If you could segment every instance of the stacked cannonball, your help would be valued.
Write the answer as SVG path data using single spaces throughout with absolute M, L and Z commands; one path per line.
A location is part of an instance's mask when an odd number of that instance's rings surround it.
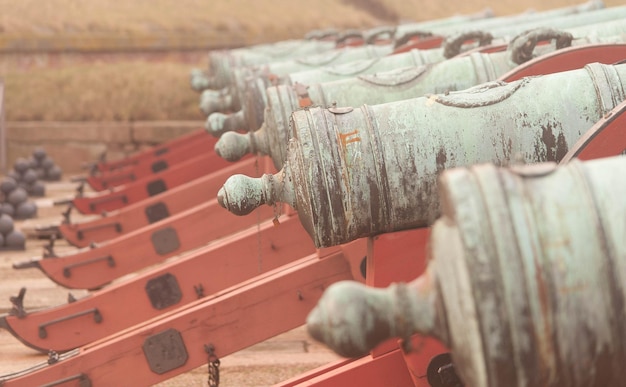
M 25 158 L 17 158 L 12 169 L 8 174 L 7 179 L 11 178 L 16 182 L 17 186 L 25 190 L 28 196 L 36 196 L 40 197 L 45 195 L 45 185 L 39 179 L 40 173 L 35 169 L 33 161 Z
M 47 155 L 46 151 L 42 148 L 38 148 L 33 151 L 32 156 L 28 161 L 29 163 L 29 167 L 35 170 L 39 179 L 46 181 L 57 181 L 61 180 L 62 174 L 62 169 L 57 165 L 51 157 Z
M 0 249 L 25 249 L 26 238 L 24 234 L 14 228 L 14 223 L 12 217 L 4 213 L 0 215 Z
M 2 200 L 0 203 L 0 213 L 8 215 L 15 219 L 26 219 L 35 217 L 37 214 L 37 208 L 34 202 L 28 200 L 29 196 L 43 196 L 45 193 L 45 187 L 43 183 L 37 180 L 37 172 L 31 168 L 28 160 L 24 158 L 18 158 L 14 164 L 13 170 L 9 172 L 7 176 L 0 181 L 0 191 Z

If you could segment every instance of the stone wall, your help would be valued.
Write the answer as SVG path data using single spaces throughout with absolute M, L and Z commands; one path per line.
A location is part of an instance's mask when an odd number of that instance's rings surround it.
M 105 152 L 108 160 L 118 159 L 137 151 L 202 128 L 204 122 L 194 121 L 157 121 L 153 122 L 6 122 L 6 133 L 7 167 L 12 168 L 13 162 L 19 157 L 30 157 L 34 149 L 42 146 L 66 174 L 79 174 L 84 172 L 83 165 L 95 161 Z

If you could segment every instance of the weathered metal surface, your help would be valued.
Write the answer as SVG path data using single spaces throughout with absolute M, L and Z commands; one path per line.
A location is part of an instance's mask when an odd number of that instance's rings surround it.
M 228 50 L 216 50 L 209 53 L 209 74 L 210 72 L 209 88 L 216 89 L 220 89 L 228 85 L 227 81 L 230 77 L 230 72 L 232 68 L 243 66 L 256 65 L 278 60 L 287 60 L 303 56 L 311 55 L 335 49 L 337 44 L 333 41 L 317 40 L 291 40 L 280 42 Z
M 583 3 L 571 6 L 567 6 L 540 11 L 530 11 L 517 14 L 493 17 L 489 18 L 480 18 L 469 23 L 441 26 L 431 26 L 429 30 L 437 34 L 442 34 L 446 36 L 463 32 L 480 30 L 490 32 L 497 29 L 505 29 L 513 26 L 534 23 L 533 28 L 539 27 L 543 25 L 548 25 L 550 20 L 580 14 L 586 14 L 593 15 L 594 11 L 605 9 L 605 4 L 601 1 L 589 1 Z M 400 26 L 397 31 L 397 36 L 401 35 L 402 27 Z M 515 35 L 520 32 L 516 32 Z
M 571 7 L 567 7 L 529 14 L 483 19 L 486 14 L 473 15 L 469 17 L 461 17 L 454 19 L 407 24 L 396 27 L 396 37 L 400 38 L 406 33 L 417 31 L 433 31 L 445 34 L 461 32 L 471 29 L 488 29 L 489 31 L 499 29 L 498 33 L 492 36 L 505 36 L 510 34 L 515 35 L 525 30 L 540 26 L 545 23 L 545 19 L 554 19 L 556 24 L 550 24 L 557 29 L 586 23 L 576 14 L 580 13 L 589 14 L 590 19 L 597 17 L 603 6 L 603 2 L 588 2 L 581 5 Z M 279 57 L 272 52 L 271 55 L 259 54 L 259 48 L 251 50 L 245 48 L 227 51 L 215 51 L 210 54 L 210 73 L 214 76 L 211 80 L 211 88 L 221 88 L 228 85 L 234 85 L 231 80 L 233 70 L 238 67 L 263 65 L 279 59 L 283 61 L 312 54 L 312 52 L 305 54 L 294 49 L 290 53 L 288 49 L 294 42 L 281 42 L 276 44 L 280 53 Z M 514 26 L 520 26 L 516 31 L 504 31 L 505 28 L 510 30 Z M 564 20 L 568 15 L 572 17 L 571 21 Z M 261 45 L 267 50 L 272 45 Z M 315 52 L 330 51 L 326 48 Z
M 615 387 L 623 385 L 626 375 L 623 365 L 626 360 L 626 249 L 623 220 L 626 215 L 626 185 L 622 177 L 626 171 L 626 158 L 617 157 L 585 162 L 573 161 L 558 168 L 552 163 L 498 169 L 490 164 L 448 171 L 442 176 L 440 188 L 444 216 L 434 224 L 431 240 L 432 260 L 426 273 L 408 285 L 399 283 L 381 290 L 369 289 L 347 282 L 330 287 L 308 319 L 309 330 L 314 337 L 327 343 L 343 355 L 354 356 L 366 352 L 381 339 L 394 336 L 406 337 L 415 331 L 439 337 L 451 347 L 455 367 L 467 385 L 478 387 L 503 386 L 600 386 Z
M 221 88 L 227 85 L 231 76 L 231 72 L 238 67 L 257 65 L 283 60 L 288 60 L 334 49 L 342 43 L 337 41 L 342 35 L 335 30 L 323 34 L 308 47 L 303 47 L 294 43 L 299 41 L 288 41 L 230 50 L 216 50 L 209 54 L 210 67 L 208 76 L 199 70 L 192 70 L 191 76 L 196 90 L 201 91 L 200 87 L 211 88 Z M 457 16 L 401 25 L 394 27 L 392 39 L 399 38 L 405 34 L 417 31 L 426 31 L 431 28 L 448 28 L 452 26 L 470 23 L 494 16 L 490 11 L 483 11 L 474 14 Z M 360 32 L 366 42 L 371 44 L 380 33 L 380 29 L 372 29 Z M 331 35 L 334 39 L 326 39 Z
M 270 155 L 277 169 L 282 168 L 282 164 L 286 157 L 288 140 L 291 136 L 289 121 L 292 112 L 304 107 L 315 106 L 329 107 L 335 104 L 354 106 L 365 104 L 381 104 L 421 96 L 428 93 L 442 93 L 465 89 L 478 84 L 495 80 L 517 65 L 512 60 L 515 50 L 489 54 L 477 53 L 452 59 L 430 66 L 411 67 L 338 81 L 307 85 L 297 83 L 291 87 L 283 85 L 266 88 L 267 109 L 265 111 L 265 120 L 260 130 L 243 134 L 232 132 L 224 133 L 215 147 L 217 153 L 229 161 L 236 161 L 248 153 L 257 153 Z M 594 50 L 590 45 L 587 56 L 582 48 L 578 57 L 584 61 L 560 61 L 563 67 L 579 68 L 590 62 L 614 63 L 617 56 L 626 54 L 626 45 L 605 46 L 603 50 Z M 543 46 L 538 51 L 549 52 L 552 46 Z M 554 72 L 560 69 L 556 63 L 550 70 Z M 621 23 L 626 35 L 626 22 Z
M 308 84 L 327 82 L 354 77 L 363 74 L 369 74 L 403 67 L 414 66 L 437 62 L 443 59 L 437 50 L 422 50 L 414 49 L 405 53 L 391 55 L 375 58 L 358 60 L 339 65 L 325 66 L 317 69 L 293 72 L 279 77 L 252 77 L 241 74 L 245 69 L 240 70 L 235 73 L 240 85 L 237 89 L 239 97 L 242 101 L 242 113 L 245 118 L 245 124 L 237 128 L 251 131 L 259 129 L 264 121 L 264 112 L 267 101 L 265 90 L 269 87 L 284 84 L 293 85 L 297 83 Z M 219 136 L 227 131 L 225 122 L 220 120 L 218 113 L 213 113 L 208 117 L 206 129 L 215 136 Z
M 228 88 L 227 88 L 222 91 L 217 91 L 210 89 L 203 90 L 200 95 L 199 109 L 207 115 L 211 114 L 213 112 L 222 112 L 235 111 L 240 109 L 239 99 L 236 98 L 236 94 L 230 92 Z
M 264 203 L 285 202 L 296 209 L 305 228 L 309 232 L 317 246 L 331 246 L 361 237 L 408 228 L 428 225 L 437 218 L 439 210 L 436 194 L 436 177 L 443 169 L 481 162 L 508 163 L 518 158 L 531 162 L 560 160 L 583 133 L 625 98 L 626 65 L 602 65 L 588 64 L 584 69 L 531 78 L 509 83 L 486 83 L 466 90 L 347 110 L 340 114 L 319 108 L 303 109 L 292 114 L 293 139 L 289 145 L 288 160 L 280 172 L 254 180 L 240 175 L 231 176 L 217 195 L 220 203 L 235 214 L 243 215 Z
M 600 120 L 580 138 L 570 149 L 560 162 L 565 163 L 570 161 L 575 158 L 585 160 L 626 154 L 626 102 L 622 102 Z
M 229 111 L 237 110 L 244 102 L 247 106 L 243 108 L 249 131 L 260 127 L 265 97 L 264 92 L 268 86 L 285 83 L 289 81 L 285 76 L 296 71 L 300 73 L 301 69 L 292 68 L 283 62 L 277 62 L 274 68 L 267 67 L 253 68 L 240 68 L 233 70 L 233 76 L 231 84 L 235 85 L 229 97 L 212 95 L 212 102 L 205 102 L 206 107 L 210 105 L 211 109 L 204 112 Z M 597 13 L 592 12 L 584 18 L 580 15 L 563 17 L 563 16 L 550 20 L 550 25 L 562 28 L 568 28 L 573 35 L 582 39 L 589 39 L 586 37 L 601 35 L 605 36 L 619 34 L 624 30 L 619 27 L 619 23 L 608 23 L 617 27 L 608 27 L 600 22 L 618 20 L 626 15 L 626 8 L 617 7 L 611 9 L 617 13 L 614 15 L 604 11 Z M 453 39 L 441 48 L 416 51 L 422 64 L 439 62 L 453 55 L 451 49 L 455 53 L 460 52 L 460 46 L 466 39 Z M 497 29 L 488 34 L 480 31 L 474 31 L 474 35 L 481 36 L 487 35 L 500 37 L 500 41 L 508 41 L 517 34 L 526 34 L 525 41 L 539 38 L 527 35 L 526 30 L 544 26 L 540 21 L 527 21 L 518 25 Z M 345 71 L 334 71 L 322 72 L 317 74 L 323 79 L 300 79 L 300 83 L 310 84 L 322 81 L 329 81 L 334 73 L 334 77 L 346 77 Z M 361 73 L 371 73 L 377 71 L 378 66 L 373 66 L 374 61 L 357 63 L 354 67 Z M 219 126 L 219 121 L 207 122 L 207 129 L 216 133 L 221 133 L 225 130 Z M 394 60 L 384 60 L 387 69 L 392 68 Z M 561 35 L 556 47 L 561 47 L 566 43 Z M 525 43 L 527 53 L 532 52 L 533 44 Z M 396 59 L 395 69 L 402 64 Z M 512 51 L 519 54 L 524 52 L 519 49 Z M 332 56 L 338 54 L 330 52 L 324 56 Z M 350 74 L 355 75 L 354 70 Z
M 188 359 L 188 353 L 180 332 L 174 329 L 167 329 L 167 330 L 148 336 L 145 340 L 142 347 L 147 362 L 151 371 L 159 374 L 163 374 L 169 371 L 177 368 L 185 364 Z
M 347 63 L 357 60 L 383 57 L 393 52 L 393 44 L 385 45 L 369 45 L 354 47 L 347 47 L 287 61 L 272 62 L 256 66 L 240 67 L 231 71 L 231 77 L 229 83 L 232 87 L 230 94 L 217 96 L 213 93 L 207 93 L 203 102 L 203 112 L 208 115 L 214 112 L 237 111 L 245 93 L 246 80 L 250 77 L 262 77 L 273 78 L 293 72 L 302 71 L 333 65 Z
M 319 69 L 292 73 L 283 76 L 265 77 L 248 76 L 237 88 L 245 123 L 238 122 L 238 130 L 242 129 L 251 131 L 260 128 L 264 120 L 264 109 L 267 105 L 266 88 L 283 84 L 292 85 L 299 84 L 310 85 L 356 77 L 361 75 L 377 73 L 405 67 L 444 62 L 447 46 L 442 49 L 421 50 L 415 49 L 402 53 L 383 57 L 351 62 L 341 65 L 324 67 Z M 573 36 L 579 37 L 570 42 L 576 46 L 590 43 L 613 42 L 623 42 L 626 31 L 626 22 L 621 19 L 613 21 L 593 24 L 588 26 L 570 28 L 566 30 L 557 30 L 550 28 L 540 28 L 526 31 L 512 39 L 508 52 L 510 70 L 524 60 L 528 60 L 536 56 L 542 56 L 551 50 L 544 46 L 534 49 L 539 41 L 553 41 L 552 50 L 564 48 Z M 494 60 L 497 64 L 491 65 L 491 57 L 487 56 L 480 61 L 476 61 L 477 71 L 492 72 L 502 71 L 501 65 L 507 64 L 504 54 L 495 51 Z M 214 135 L 220 135 L 227 131 L 224 127 L 224 121 L 209 116 L 206 127 Z M 469 87 L 477 83 L 469 83 L 458 87 Z M 487 77 L 482 82 L 495 79 Z M 339 103 L 350 103 L 338 99 Z M 244 76 L 236 72 L 236 76 Z M 471 55 L 478 55 L 477 51 Z M 368 102 L 364 98 L 362 103 Z M 492 71 L 489 67 L 495 67 Z M 480 52 L 486 54 L 491 52 Z M 446 66 L 456 66 L 451 64 Z
M 234 131 L 239 131 L 249 126 L 246 123 L 246 118 L 243 109 L 229 115 L 218 112 L 215 112 L 209 115 L 205 124 L 206 130 L 214 136 L 218 137 L 225 132 Z

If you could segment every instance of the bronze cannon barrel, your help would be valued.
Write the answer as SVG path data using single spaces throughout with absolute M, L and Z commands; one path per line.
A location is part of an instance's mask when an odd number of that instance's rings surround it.
M 264 88 L 253 82 L 249 82 L 248 78 L 262 77 L 267 78 L 264 85 L 271 85 L 275 79 L 290 73 L 334 64 L 345 63 L 359 59 L 381 57 L 392 52 L 385 53 L 378 51 L 378 55 L 371 53 L 363 53 L 357 48 L 348 55 L 340 51 L 331 51 L 314 56 L 295 60 L 276 62 L 255 66 L 239 67 L 231 72 L 232 78 L 229 83 L 232 87 L 230 94 L 218 101 L 200 107 L 208 115 L 214 112 L 220 112 L 237 111 L 246 93 L 247 85 Z M 492 38 L 496 38 L 504 42 L 508 41 L 516 35 L 531 29 L 549 25 L 553 28 L 565 29 L 614 20 L 626 17 L 626 7 L 622 6 L 557 17 L 551 19 L 535 21 L 531 20 L 521 23 L 484 31 L 471 31 L 468 36 L 466 32 L 450 36 L 442 47 L 426 50 L 427 53 L 422 54 L 426 63 L 435 63 L 460 53 L 463 41 L 480 36 L 480 44 L 489 44 Z
M 292 135 L 286 161 L 281 171 L 255 179 L 240 175 L 231 176 L 218 193 L 218 201 L 231 212 L 243 216 L 262 204 L 287 203 L 297 210 L 301 222 L 318 248 L 337 245 L 362 237 L 432 224 L 440 212 L 436 194 L 436 175 L 444 169 L 484 162 L 504 164 L 520 157 L 529 162 L 558 161 L 585 131 L 625 98 L 626 65 L 602 65 L 594 62 L 583 69 L 524 79 L 509 83 L 495 82 L 485 83 L 470 89 L 371 106 L 303 109 L 292 114 Z
M 290 40 L 273 43 L 262 44 L 227 50 L 214 50 L 209 53 L 209 68 L 207 73 L 197 70 L 192 70 L 192 83 L 196 83 L 194 89 L 200 91 L 206 88 L 221 89 L 227 85 L 232 70 L 238 67 L 263 64 L 276 61 L 293 59 L 319 53 L 337 48 L 337 44 L 342 38 L 342 34 L 336 30 L 325 30 L 312 33 L 303 40 Z M 395 39 L 397 33 L 399 38 L 413 34 L 417 31 L 424 31 L 437 28 L 449 28 L 459 25 L 464 25 L 484 19 L 493 17 L 491 10 L 484 10 L 476 13 L 442 18 L 412 23 L 406 23 L 395 26 L 391 37 Z M 602 7 L 602 2 L 596 1 L 591 1 L 577 6 L 565 7 L 543 12 L 567 14 Z M 368 30 L 360 31 L 366 42 L 371 41 L 373 36 L 379 32 L 379 28 L 373 28 Z M 511 17 L 500 17 L 507 20 Z M 517 17 L 530 16 L 526 14 Z
M 365 104 L 380 104 L 422 96 L 428 93 L 441 93 L 465 89 L 478 84 L 495 80 L 518 65 L 514 60 L 521 56 L 532 57 L 528 53 L 520 54 L 519 50 L 525 50 L 536 35 L 552 37 L 559 42 L 563 41 L 575 45 L 584 44 L 588 39 L 571 40 L 571 35 L 558 31 L 541 29 L 531 31 L 524 36 L 515 39 L 508 51 L 493 53 L 475 53 L 450 59 L 430 66 L 409 67 L 387 72 L 361 76 L 340 81 L 311 84 L 296 83 L 291 86 L 282 85 L 266 88 L 264 116 L 260 130 L 243 134 L 230 131 L 225 132 L 215 146 L 216 152 L 226 160 L 236 161 L 248 153 L 257 153 L 270 155 L 277 169 L 282 168 L 290 135 L 289 120 L 291 113 L 303 107 L 312 106 L 330 107 L 334 104 L 353 106 Z M 617 37 L 608 37 L 609 41 L 623 40 L 626 36 L 626 20 L 614 24 L 610 32 L 621 32 Z M 542 53 L 553 50 L 553 46 L 542 46 L 538 51 Z M 234 126 L 214 122 L 214 126 L 221 125 L 234 130 Z M 239 111 L 237 115 L 241 119 L 246 119 Z M 260 105 L 264 101 L 259 98 L 255 101 Z M 596 33 L 595 41 L 601 40 Z M 255 110 L 247 107 L 246 112 Z
M 414 333 L 436 336 L 451 349 L 454 368 L 466 385 L 474 387 L 554 387 L 623 386 L 626 375 L 626 232 L 624 225 L 626 214 L 626 158 L 618 156 L 585 162 L 575 161 L 558 167 L 551 163 L 502 168 L 486 165 L 448 170 L 442 174 L 439 184 L 443 215 L 433 225 L 430 241 L 431 259 L 425 273 L 409 284 L 397 283 L 382 289 L 367 288 L 354 282 L 339 282 L 329 287 L 307 319 L 308 330 L 313 337 L 326 343 L 342 356 L 362 356 L 381 341 L 391 337 L 407 338 Z
M 241 109 L 236 114 L 228 115 L 221 113 L 214 113 L 209 116 L 205 125 L 206 129 L 215 136 L 219 136 L 225 132 L 236 130 L 255 130 L 261 127 L 264 120 L 264 109 L 267 104 L 266 89 L 275 85 L 300 83 L 305 85 L 309 85 L 356 77 L 360 75 L 375 73 L 403 67 L 446 62 L 441 60 L 441 50 L 422 50 L 414 49 L 407 52 L 372 59 L 355 61 L 342 65 L 328 66 L 313 70 L 290 73 L 281 77 L 249 77 L 245 79 L 245 84 L 239 87 L 242 106 L 234 102 L 232 93 L 223 97 L 214 95 L 209 97 L 216 101 L 220 101 L 213 110 Z M 570 28 L 562 30 L 573 37 L 572 45 L 584 44 L 590 42 L 600 42 L 604 39 L 624 33 L 624 18 L 617 20 Z M 525 32 L 512 39 L 510 43 L 524 41 L 528 42 L 531 31 L 555 31 L 550 28 L 538 28 Z M 491 64 L 491 57 L 496 61 L 500 60 L 501 53 L 484 56 L 484 63 L 476 62 L 476 66 L 488 68 Z M 553 35 L 557 48 L 562 47 L 571 40 L 563 40 L 563 35 Z M 524 51 L 524 45 L 517 44 L 515 51 Z M 510 61 L 510 67 L 519 64 L 519 60 Z M 500 64 L 495 63 L 496 73 Z M 550 36 L 544 33 L 544 38 Z
M 238 67 L 264 64 L 280 60 L 287 60 L 322 52 L 334 48 L 331 42 L 321 42 L 313 40 L 290 40 L 280 42 L 228 50 L 216 50 L 209 53 L 210 73 L 215 79 L 204 81 L 212 84 L 210 88 L 222 88 L 226 86 L 232 70 Z M 401 39 L 406 35 L 410 35 L 420 31 L 428 31 L 440 33 L 477 29 L 492 28 L 515 24 L 530 19 L 539 20 L 589 11 L 605 7 L 602 1 L 590 1 L 578 5 L 562 7 L 545 11 L 496 17 L 491 17 L 493 13 L 484 11 L 473 14 L 457 16 L 411 23 L 401 24 L 395 27 L 394 34 L 395 39 Z M 364 35 L 369 34 L 365 30 Z
M 285 60 L 296 57 L 310 55 L 336 49 L 336 44 L 334 40 L 300 39 L 294 39 L 273 43 L 269 43 L 228 50 L 214 50 L 208 53 L 209 61 L 209 66 L 207 78 L 202 85 L 206 89 L 213 89 L 225 87 L 230 76 L 230 69 L 236 67 L 241 66 L 254 65 L 274 60 Z
M 367 45 L 355 47 L 346 47 L 329 51 L 292 60 L 272 62 L 261 66 L 243 66 L 235 68 L 231 72 L 233 80 L 229 83 L 232 87 L 229 93 L 222 95 L 216 99 L 211 99 L 214 95 L 203 96 L 207 91 L 202 92 L 203 100 L 200 105 L 201 110 L 208 115 L 214 112 L 235 111 L 240 109 L 241 94 L 245 93 L 244 86 L 247 78 L 259 76 L 262 74 L 266 76 L 281 75 L 296 71 L 301 71 L 336 64 L 346 63 L 362 59 L 377 58 L 391 54 L 394 49 L 393 44 L 383 44 L 379 45 Z

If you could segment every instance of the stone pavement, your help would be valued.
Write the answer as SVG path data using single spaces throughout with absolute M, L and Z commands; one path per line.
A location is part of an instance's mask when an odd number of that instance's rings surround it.
M 221 387 L 253 387 L 270 386 L 298 375 L 303 372 L 339 359 L 337 355 L 309 338 L 304 327 L 300 327 L 221 359 Z M 0 313 L 6 313 L 11 309 L 10 297 L 17 295 L 21 287 L 27 288 L 24 304 L 26 311 L 63 304 L 67 302 L 68 290 L 54 283 L 37 269 L 16 270 L 11 267 L 14 262 L 22 262 L 41 255 L 46 240 L 28 238 L 26 251 L 0 251 Z M 8 332 L 0 329 L 0 376 L 20 371 L 47 360 L 47 356 L 24 346 Z M 38 218 L 15 222 L 17 228 L 25 232 L 39 225 L 59 223 L 66 206 L 52 206 L 52 200 L 71 197 L 76 185 L 68 182 L 47 183 L 47 193 L 45 198 L 34 200 L 38 205 Z M 185 386 L 207 386 L 207 366 L 205 365 L 194 370 L 158 384 L 162 387 Z M 70 252 L 75 248 L 66 244 L 62 241 L 57 241 L 54 250 L 61 254 Z M 87 295 L 88 291 L 72 289 L 71 294 L 77 298 Z M 73 212 L 72 219 L 78 219 Z

